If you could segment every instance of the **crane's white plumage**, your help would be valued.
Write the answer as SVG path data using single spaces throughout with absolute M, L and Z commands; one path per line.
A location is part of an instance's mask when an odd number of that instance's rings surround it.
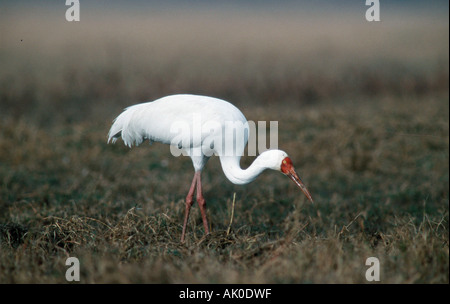
M 311 196 L 296 173 L 288 156 L 283 150 L 269 150 L 261 153 L 247 169 L 241 169 L 240 160 L 248 140 L 248 122 L 240 110 L 227 101 L 211 97 L 183 94 L 163 97 L 152 102 L 143 103 L 127 107 L 114 121 L 108 135 L 108 142 L 115 142 L 120 136 L 128 147 L 141 144 L 144 140 L 155 141 L 167 144 L 176 145 L 191 157 L 196 172 L 186 202 L 186 215 L 181 238 L 183 242 L 188 217 L 194 191 L 197 185 L 197 199 L 199 203 L 206 232 L 208 232 L 203 195 L 201 191 L 201 182 L 200 173 L 212 153 L 219 156 L 224 173 L 229 180 L 236 184 L 245 184 L 251 182 L 265 169 L 271 169 L 280 171 L 291 178 L 312 202 Z M 190 131 L 181 136 L 173 130 L 176 124 L 190 128 Z M 230 137 L 224 136 L 227 127 L 231 125 L 234 136 Z M 200 122 L 200 126 L 195 126 L 195 122 Z
M 193 121 L 201 115 L 202 123 L 209 121 L 215 121 L 224 125 L 226 121 L 239 121 L 247 125 L 247 120 L 241 112 L 235 106 L 228 102 L 220 99 L 210 97 L 184 94 L 167 96 L 153 101 L 130 106 L 125 111 L 116 118 L 109 132 L 108 141 L 115 142 L 120 135 L 125 144 L 130 147 L 134 144 L 137 145 L 141 144 L 143 140 L 147 139 L 160 142 L 170 145 L 175 134 L 170 132 L 171 126 L 174 122 L 185 123 L 191 126 Z M 196 138 L 191 134 L 190 140 L 186 142 L 183 148 L 198 147 L 204 141 L 206 136 L 211 135 L 206 133 L 201 136 L 201 141 L 194 141 Z

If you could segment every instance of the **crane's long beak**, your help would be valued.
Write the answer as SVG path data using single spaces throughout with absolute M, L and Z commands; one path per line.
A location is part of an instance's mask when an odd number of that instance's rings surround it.
M 285 157 L 282 162 L 280 169 L 280 171 L 286 175 L 297 184 L 297 185 L 311 202 L 312 203 L 314 203 L 312 197 L 310 193 L 306 187 L 303 182 L 297 174 L 295 170 L 291 160 L 289 157 Z
M 298 176 L 293 167 L 292 167 L 286 175 L 299 186 L 299 187 L 305 195 L 311 202 L 311 203 L 315 203 L 314 202 L 310 193 L 299 176 Z

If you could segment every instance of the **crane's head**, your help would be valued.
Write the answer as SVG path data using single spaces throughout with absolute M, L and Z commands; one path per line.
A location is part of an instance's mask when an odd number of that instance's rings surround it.
M 280 171 L 287 176 L 299 187 L 309 200 L 313 203 L 313 200 L 311 195 L 301 179 L 296 172 L 293 165 L 291 160 L 285 152 L 280 150 L 269 150 L 264 152 L 260 155 L 262 159 L 264 159 L 266 166 L 267 167 L 274 170 Z

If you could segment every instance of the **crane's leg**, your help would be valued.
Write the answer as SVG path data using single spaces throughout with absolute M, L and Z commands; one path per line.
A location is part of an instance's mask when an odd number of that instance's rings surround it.
M 182 233 L 181 240 L 181 242 L 184 242 L 184 239 L 187 225 L 189 216 L 190 210 L 193 204 L 193 199 L 195 188 L 195 187 L 200 176 L 200 172 L 196 172 L 194 175 L 190 189 L 186 198 L 186 207 L 185 216 Z
M 201 175 L 199 174 L 197 182 L 197 201 L 199 205 L 203 222 L 205 233 L 206 234 L 210 233 L 209 232 L 209 229 L 206 214 L 206 203 L 202 193 L 201 179 Z

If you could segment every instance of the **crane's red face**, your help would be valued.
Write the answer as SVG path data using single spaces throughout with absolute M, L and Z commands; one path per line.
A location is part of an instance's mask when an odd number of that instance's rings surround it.
M 309 200 L 313 203 L 313 200 L 308 190 L 300 178 L 297 174 L 294 168 L 291 160 L 289 157 L 285 157 L 282 162 L 281 167 L 281 172 L 288 176 L 290 179 L 294 181 L 297 185 L 303 192 Z

